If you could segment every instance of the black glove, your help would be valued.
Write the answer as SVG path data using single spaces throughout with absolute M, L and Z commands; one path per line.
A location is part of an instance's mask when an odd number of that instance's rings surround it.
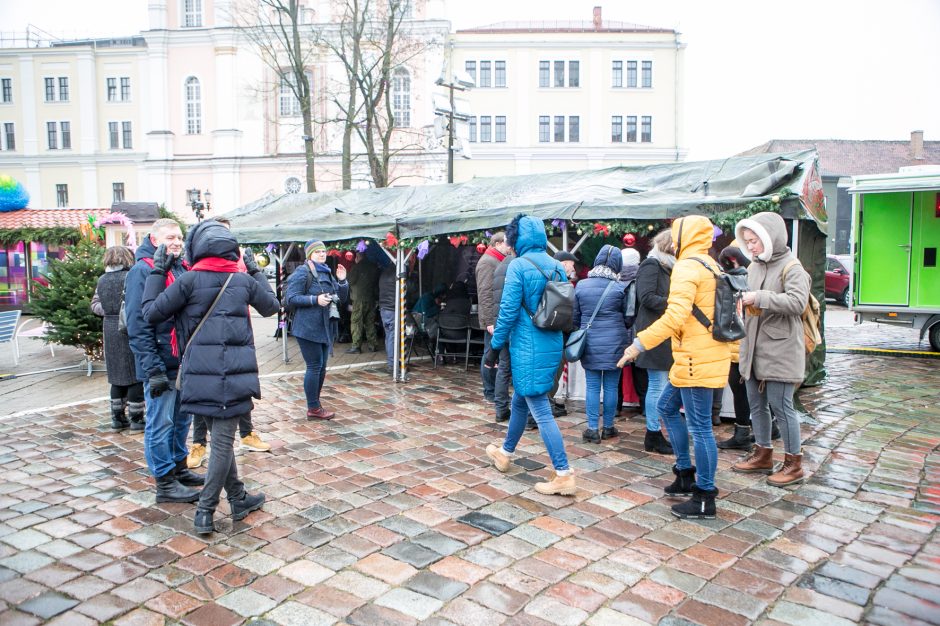
M 247 248 L 243 254 L 243 261 L 245 264 L 248 274 L 253 276 L 261 271 L 254 257 L 254 255 L 250 248 Z
M 501 352 L 490 348 L 485 354 L 483 358 L 483 363 L 484 367 L 490 369 L 498 367 L 499 353 Z
M 154 264 L 150 274 L 160 274 L 164 275 L 170 270 L 176 259 L 174 255 L 167 253 L 166 246 L 165 244 L 161 244 L 154 253 L 153 259 Z
M 150 375 L 149 379 L 150 397 L 159 397 L 163 393 L 170 390 L 170 385 L 166 373 L 162 371 L 159 371 Z

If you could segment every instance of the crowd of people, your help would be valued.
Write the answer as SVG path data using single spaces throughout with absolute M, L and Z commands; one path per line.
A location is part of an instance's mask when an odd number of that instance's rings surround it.
M 673 483 L 663 489 L 666 496 L 689 498 L 671 507 L 678 517 L 709 518 L 715 515 L 717 448 L 746 450 L 748 455 L 733 465 L 735 471 L 769 473 L 768 482 L 779 486 L 803 480 L 799 425 L 792 393 L 802 380 L 805 360 L 800 316 L 809 297 L 810 279 L 787 246 L 785 224 L 778 214 L 760 213 L 737 224 L 734 243 L 712 259 L 715 228 L 705 216 L 685 216 L 654 237 L 644 260 L 638 249 L 602 245 L 585 276 L 578 280 L 574 255 L 564 250 L 550 256 L 545 228 L 539 219 L 520 215 L 493 237 L 473 269 L 474 295 L 462 281 L 426 292 L 411 308 L 429 320 L 439 314 L 442 296 L 449 312 L 470 313 L 473 294 L 485 345 L 480 372 L 484 399 L 493 407 L 496 422 L 507 422 L 503 442 L 486 446 L 485 454 L 499 472 L 508 472 L 524 430 L 538 430 L 553 467 L 553 475 L 533 487 L 542 494 L 573 495 L 578 487 L 556 419 L 568 410 L 556 397 L 571 329 L 584 342 L 577 356 L 585 373 L 585 443 L 600 445 L 619 436 L 615 418 L 635 383 L 645 421 L 645 451 L 675 456 Z M 91 309 L 104 318 L 105 357 L 111 392 L 111 428 L 144 431 L 144 457 L 156 484 L 156 502 L 196 503 L 195 530 L 200 533 L 214 532 L 213 518 L 224 488 L 233 519 L 241 519 L 264 504 L 264 493 L 249 494 L 238 477 L 234 451 L 236 432 L 248 450 L 269 450 L 252 425 L 253 400 L 261 397 L 250 310 L 271 317 L 284 305 L 306 366 L 303 383 L 308 420 L 330 420 L 337 414 L 321 401 L 328 359 L 336 343 L 343 312 L 351 311 L 351 353 L 378 349 L 376 310 L 381 318 L 389 369 L 393 352 L 396 272 L 394 264 L 379 268 L 359 253 L 350 267 L 328 264 L 326 243 L 313 238 L 303 246 L 304 260 L 289 276 L 281 303 L 250 253 L 245 255 L 226 224 L 211 219 L 192 226 L 185 239 L 177 221 L 161 218 L 134 253 L 123 247 L 108 248 Z M 708 322 L 715 315 L 716 277 L 722 272 L 747 273 L 748 290 L 740 294 L 745 333 L 740 342 L 716 340 Z M 546 327 L 538 317 L 547 292 L 574 282 L 570 328 Z M 729 439 L 716 443 L 712 427 L 713 394 L 729 384 L 734 396 L 735 430 Z M 779 421 L 785 460 L 775 472 L 772 442 Z M 195 473 L 212 445 L 206 474 Z M 192 446 L 186 446 L 193 425 Z

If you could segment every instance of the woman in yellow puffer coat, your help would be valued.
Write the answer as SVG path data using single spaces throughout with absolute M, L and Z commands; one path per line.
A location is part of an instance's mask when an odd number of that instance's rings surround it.
M 692 495 L 691 500 L 672 506 L 673 514 L 679 518 L 715 518 L 715 498 L 719 492 L 713 485 L 718 453 L 712 429 L 711 409 L 714 390 L 723 388 L 727 382 L 731 360 L 728 345 L 714 339 L 710 329 L 703 324 L 713 319 L 716 283 L 715 275 L 720 273 L 719 265 L 707 254 L 713 242 L 714 226 L 705 216 L 688 216 L 674 220 L 671 229 L 677 260 L 672 273 L 667 309 L 659 319 L 639 334 L 631 346 L 627 348 L 618 366 L 634 360 L 642 351 L 654 348 L 664 341 L 671 340 L 674 363 L 669 374 L 669 382 L 662 394 L 657 408 L 666 425 L 676 456 L 675 481 L 664 490 L 668 496 Z M 689 432 L 694 440 L 696 467 L 691 464 L 688 441 Z M 686 418 L 680 416 L 679 407 L 684 405 Z

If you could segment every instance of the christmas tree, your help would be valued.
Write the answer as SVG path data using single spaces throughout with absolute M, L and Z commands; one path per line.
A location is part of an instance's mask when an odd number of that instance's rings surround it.
M 31 303 L 32 313 L 51 326 L 47 334 L 49 342 L 81 348 L 89 359 L 100 358 L 102 346 L 102 320 L 90 311 L 90 303 L 95 291 L 98 279 L 103 272 L 103 249 L 100 245 L 83 238 L 78 244 L 69 249 L 63 259 L 51 259 L 46 277 L 48 286 L 36 283 Z

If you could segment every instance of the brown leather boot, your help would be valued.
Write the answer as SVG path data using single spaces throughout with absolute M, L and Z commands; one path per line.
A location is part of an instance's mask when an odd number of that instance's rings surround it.
M 781 469 L 767 478 L 768 484 L 780 487 L 804 481 L 804 474 L 802 470 L 802 454 L 797 455 L 785 454 L 785 459 Z
M 732 470 L 743 473 L 763 473 L 770 474 L 773 470 L 773 447 L 766 448 L 755 445 L 747 456 L 732 465 Z

